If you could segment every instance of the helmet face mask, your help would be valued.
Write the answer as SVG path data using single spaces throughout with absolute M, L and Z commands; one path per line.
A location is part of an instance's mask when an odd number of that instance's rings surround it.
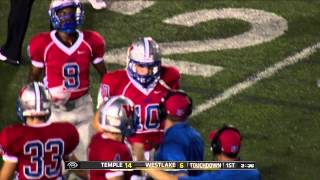
M 51 3 L 49 11 L 50 21 L 54 29 L 65 33 L 70 34 L 74 33 L 77 27 L 83 23 L 84 17 L 84 12 L 82 7 L 80 3 L 77 3 L 73 0 L 56 0 Z
M 135 131 L 134 120 L 134 107 L 132 101 L 127 98 L 120 96 L 116 96 L 112 97 L 104 103 L 100 110 L 99 123 L 100 127 L 106 131 L 108 132 L 121 134 L 124 136 L 128 136 L 132 135 Z
M 147 88 L 155 84 L 160 79 L 161 65 L 161 55 L 159 46 L 152 38 L 148 37 L 142 37 L 144 38 L 139 38 L 131 44 L 132 45 L 128 48 L 127 65 L 127 70 L 130 77 L 141 85 L 145 88 Z M 148 73 L 144 74 L 139 73 L 138 68 L 148 68 Z
M 26 117 L 46 117 L 45 120 L 49 120 L 48 119 L 51 113 L 51 97 L 48 91 L 43 84 L 37 82 L 33 82 L 23 87 L 20 91 L 20 92 L 19 96 L 17 100 L 16 109 L 17 115 L 19 119 L 20 120 L 25 123 L 26 121 Z

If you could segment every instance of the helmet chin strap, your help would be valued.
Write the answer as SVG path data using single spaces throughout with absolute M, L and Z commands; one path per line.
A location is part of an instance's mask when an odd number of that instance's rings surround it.
M 69 35 L 70 35 L 76 32 L 76 29 L 66 28 L 61 28 L 57 30 L 64 33 L 65 33 Z
M 69 35 L 75 32 L 77 27 L 77 26 L 76 22 L 65 22 L 64 24 L 59 27 L 58 26 L 58 31 L 59 31 L 69 34 Z

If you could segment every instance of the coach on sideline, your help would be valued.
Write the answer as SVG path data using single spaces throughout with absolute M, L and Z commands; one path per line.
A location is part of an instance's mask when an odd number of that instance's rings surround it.
M 203 161 L 204 153 L 204 144 L 200 134 L 188 123 L 187 119 L 191 115 L 192 111 L 192 101 L 190 97 L 184 92 L 180 90 L 172 90 L 167 93 L 161 100 L 160 105 L 159 103 L 160 108 L 159 115 L 161 120 L 164 120 L 164 137 L 163 141 L 157 151 L 155 156 L 155 160 L 160 161 Z M 180 170 L 178 171 L 170 172 L 173 173 L 182 175 L 193 175 L 191 176 L 199 175 L 203 171 L 192 171 Z
M 214 130 L 215 131 L 211 132 L 209 138 L 211 142 L 211 149 L 217 161 L 238 161 L 239 157 L 238 155 L 240 151 L 241 143 L 241 135 L 239 130 L 233 127 L 225 125 L 222 128 Z M 261 178 L 259 171 L 257 169 L 247 170 L 217 170 L 205 173 L 198 176 L 179 176 L 170 174 L 160 170 L 150 169 L 145 170 L 149 175 L 155 179 L 178 180 L 213 180 L 217 179 L 222 180 L 230 180 L 228 179 L 237 180 L 260 180 Z

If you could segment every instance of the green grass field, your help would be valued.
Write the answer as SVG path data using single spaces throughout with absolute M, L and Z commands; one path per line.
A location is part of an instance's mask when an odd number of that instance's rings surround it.
M 301 51 L 320 42 L 320 1 L 253 0 L 226 0 L 222 1 L 212 0 L 159 0 L 153 5 L 133 15 L 125 15 L 111 10 L 94 11 L 89 5 L 85 5 L 86 19 L 82 29 L 94 29 L 104 36 L 107 46 L 107 52 L 113 49 L 125 47 L 135 38 L 139 36 L 151 36 L 160 43 L 165 43 L 195 40 L 222 39 L 245 33 L 251 29 L 251 24 L 238 18 L 219 19 L 200 23 L 191 27 L 162 23 L 164 19 L 188 12 L 192 12 L 204 9 L 239 8 L 247 8 L 261 10 L 275 14 L 287 20 L 287 30 L 280 36 L 270 41 L 247 47 L 232 49 L 213 50 L 202 52 L 168 54 L 163 57 L 173 60 L 223 67 L 223 70 L 210 77 L 206 77 L 183 74 L 181 85 L 192 96 L 196 108 L 208 100 L 222 94 L 229 88 L 244 81 L 249 77 L 254 80 L 256 74 Z M 193 125 L 202 135 L 206 140 L 210 130 L 219 127 L 224 123 L 230 123 L 239 128 L 243 135 L 243 144 L 241 154 L 242 159 L 255 161 L 264 179 L 318 179 L 320 152 L 319 133 L 320 125 L 320 89 L 317 85 L 317 80 L 320 80 L 319 48 L 315 48 L 314 52 L 302 57 L 300 61 L 284 67 L 276 71 L 269 77 L 261 79 L 256 83 L 211 107 L 207 110 L 196 114 L 190 120 Z M 27 82 L 30 64 L 26 54 L 27 45 L 32 35 L 49 29 L 49 19 L 47 15 L 48 1 L 38 0 L 34 5 L 28 31 L 25 39 L 23 51 L 25 63 L 19 67 L 14 67 L 0 62 L 0 127 L 16 122 L 15 105 L 18 89 Z M 0 43 L 4 43 L 9 5 L 9 1 L 0 1 Z M 91 79 L 91 93 L 95 100 L 99 83 L 98 75 L 92 68 Z M 124 67 L 116 64 L 106 64 L 109 70 Z M 212 160 L 208 145 L 206 144 L 206 160 Z

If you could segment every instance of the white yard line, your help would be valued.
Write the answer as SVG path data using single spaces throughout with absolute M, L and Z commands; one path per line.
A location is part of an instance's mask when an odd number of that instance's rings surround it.
M 224 68 L 220 66 L 204 64 L 195 63 L 186 61 L 179 61 L 166 58 L 163 58 L 162 60 L 163 64 L 176 67 L 182 74 L 192 75 L 195 76 L 210 77 L 223 70 Z
M 207 9 L 190 12 L 174 16 L 163 20 L 164 23 L 179 25 L 190 27 L 195 25 L 201 23 L 216 19 L 227 19 L 234 18 L 249 22 L 251 26 L 250 30 L 244 33 L 230 37 L 221 39 L 194 40 L 188 41 L 180 41 L 159 43 L 162 54 L 166 55 L 175 54 L 184 54 L 194 52 L 212 51 L 247 47 L 270 41 L 282 35 L 288 29 L 287 22 L 284 18 L 273 13 L 255 9 L 237 8 L 227 8 L 223 9 Z M 196 63 L 185 61 L 176 61 L 169 59 L 163 59 L 164 64 L 172 65 L 178 68 L 181 73 L 191 75 L 206 77 L 210 77 L 223 70 L 223 67 Z M 117 63 L 122 65 L 126 65 L 126 48 L 121 48 L 107 51 L 104 57 L 106 63 Z M 110 8 L 119 7 L 132 7 L 127 9 L 129 10 L 136 6 L 141 7 L 141 1 L 115 1 Z M 148 6 L 144 6 L 144 8 L 154 5 L 152 1 L 142 1 Z
M 194 52 L 199 52 L 230 49 L 238 49 L 271 41 L 285 33 L 288 29 L 287 21 L 282 17 L 274 13 L 268 12 L 262 10 L 242 8 L 224 8 L 222 9 L 205 9 L 177 15 L 163 20 L 164 23 L 183 26 L 190 27 L 212 20 L 219 19 L 236 19 L 245 21 L 250 23 L 251 27 L 249 31 L 231 37 L 220 39 L 194 40 L 186 41 L 178 41 L 166 43 L 162 43 L 162 50 L 163 54 L 176 54 L 174 53 L 182 54 Z
M 236 84 L 232 86 L 214 98 L 209 99 L 205 103 L 201 104 L 194 109 L 192 116 L 195 116 L 205 111 L 234 96 L 240 93 L 246 89 L 252 86 L 258 82 L 262 80 L 270 77 L 279 71 L 291 65 L 293 65 L 300 61 L 304 60 L 308 57 L 316 52 L 320 47 L 320 41 L 316 44 L 308 47 L 297 53 L 292 56 L 290 56 L 279 62 L 267 68 L 263 71 L 257 73 L 249 77 L 244 81 Z
M 136 14 L 145 9 L 149 7 L 154 5 L 155 2 L 153 1 L 144 1 L 140 0 L 132 1 L 113 1 L 111 0 L 110 6 L 109 10 L 123 14 L 128 15 L 132 15 Z
M 154 1 L 136 0 L 127 1 L 125 0 L 116 1 L 112 0 L 108 0 L 104 2 L 107 2 L 108 6 L 108 10 L 112 11 L 126 15 L 134 15 L 145 9 L 150 7 L 154 5 L 155 3 Z M 79 0 L 83 3 L 89 3 L 88 0 Z
M 203 64 L 196 63 L 184 61 L 178 61 L 167 58 L 162 58 L 162 60 L 163 64 L 173 66 L 177 68 L 181 73 L 189 75 L 206 77 L 210 77 L 223 70 L 223 68 L 219 66 L 218 66 Z M 114 49 L 106 52 L 104 56 L 104 61 L 107 63 L 112 63 L 119 64 L 125 66 L 126 66 L 127 52 L 127 48 L 121 48 L 117 49 Z

